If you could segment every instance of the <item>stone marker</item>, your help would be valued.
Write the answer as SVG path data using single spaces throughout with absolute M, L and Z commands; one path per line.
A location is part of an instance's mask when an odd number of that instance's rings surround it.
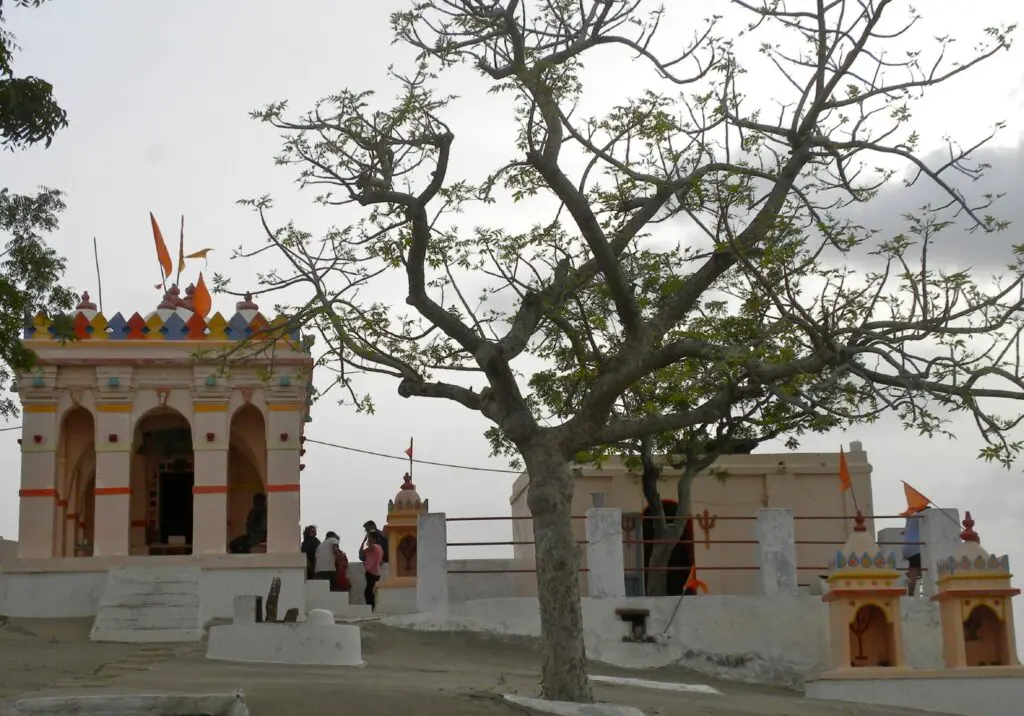
M 277 616 L 278 604 L 281 587 L 281 581 L 280 577 L 274 577 L 272 581 L 266 604 L 266 613 L 265 622 L 277 622 Z
M 285 623 L 297 623 L 299 611 L 298 608 L 291 608 L 286 611 L 283 621 Z

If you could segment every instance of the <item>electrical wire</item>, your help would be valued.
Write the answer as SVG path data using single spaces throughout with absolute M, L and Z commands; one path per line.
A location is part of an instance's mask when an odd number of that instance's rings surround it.
M 471 471 L 520 475 L 521 471 L 454 464 L 427 460 L 413 459 L 411 463 Z M 409 463 L 410 459 L 406 456 L 392 455 L 319 440 L 307 438 L 307 442 L 366 455 L 387 459 L 398 460 Z M 0 428 L 0 432 L 20 430 L 21 425 Z

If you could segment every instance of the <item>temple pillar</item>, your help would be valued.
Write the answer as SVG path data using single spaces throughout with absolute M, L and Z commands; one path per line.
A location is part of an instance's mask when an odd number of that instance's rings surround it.
M 268 522 L 267 553 L 279 553 L 296 554 L 301 535 L 300 514 L 300 441 L 302 412 L 302 403 L 290 402 L 267 402 L 267 496 Z
M 226 402 L 206 402 L 194 404 L 193 444 L 194 474 L 193 499 L 193 525 L 192 554 L 226 554 L 229 536 L 227 532 L 228 460 L 230 441 L 230 428 Z
M 55 538 L 59 496 L 57 492 L 56 471 L 56 450 L 59 440 L 56 417 L 57 403 L 47 402 L 28 402 L 23 405 L 21 451 L 21 482 L 19 508 L 18 554 L 21 559 L 52 558 L 55 554 Z
M 795 536 L 795 522 L 793 510 L 786 508 L 764 508 L 756 512 L 757 560 L 761 593 L 767 596 L 794 595 L 798 594 L 797 563 Z
M 950 508 L 944 509 L 932 508 L 920 513 L 921 564 L 923 571 L 922 577 L 923 595 L 929 597 L 937 593 L 937 564 L 958 550 L 961 544 L 959 510 Z
M 424 513 L 417 517 L 417 557 L 416 600 L 417 612 L 426 612 L 442 616 L 447 614 L 449 605 L 447 562 L 447 534 L 445 513 Z
M 130 514 L 132 437 L 131 424 L 132 404 L 127 402 L 97 404 L 95 447 L 96 452 L 95 507 L 93 556 L 126 556 L 130 554 Z
M 613 508 L 591 508 L 586 511 L 587 565 L 588 596 L 592 598 L 618 598 L 625 597 L 625 582 L 622 519 L 621 509 Z

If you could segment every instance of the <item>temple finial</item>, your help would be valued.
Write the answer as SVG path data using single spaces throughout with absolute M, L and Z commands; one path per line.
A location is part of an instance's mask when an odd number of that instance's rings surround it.
M 970 511 L 966 511 L 964 520 L 961 522 L 965 529 L 960 535 L 961 540 L 965 542 L 972 542 L 980 544 L 980 538 L 973 528 L 975 524 Z
M 861 511 L 857 510 L 854 521 L 855 523 L 853 530 L 855 532 L 866 532 L 865 519 Z

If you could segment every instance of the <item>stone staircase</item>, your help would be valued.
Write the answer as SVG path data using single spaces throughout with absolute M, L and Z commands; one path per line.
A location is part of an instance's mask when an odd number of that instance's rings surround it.
M 305 583 L 306 593 L 306 613 L 314 609 L 324 609 L 332 612 L 336 619 L 346 619 L 366 617 L 372 616 L 372 611 L 368 605 L 354 605 L 349 603 L 349 594 L 345 592 L 331 592 L 327 580 L 309 580 Z
M 196 642 L 202 640 L 203 632 L 200 610 L 200 582 L 201 570 L 197 567 L 175 566 L 129 566 L 110 570 L 90 637 L 94 641 L 141 643 L 177 642 Z

